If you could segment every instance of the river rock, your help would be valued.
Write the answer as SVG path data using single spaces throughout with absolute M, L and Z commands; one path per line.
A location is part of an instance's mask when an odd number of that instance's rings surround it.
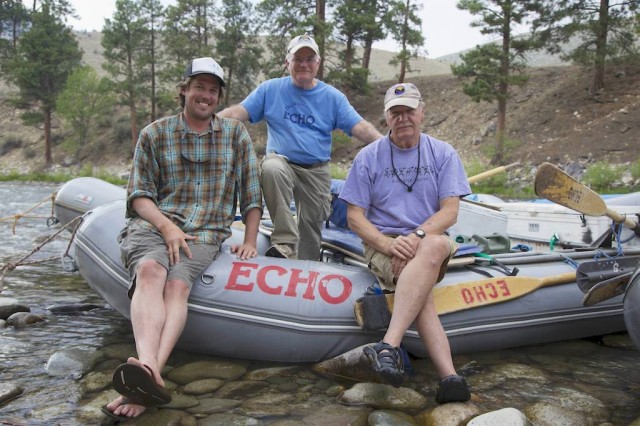
M 524 414 L 515 408 L 503 408 L 503 409 L 485 413 L 473 418 L 472 420 L 467 423 L 467 426 L 493 426 L 497 425 L 504 426 L 528 426 L 530 423 Z
M 216 397 L 233 399 L 236 398 L 241 398 L 254 395 L 261 390 L 269 386 L 268 382 L 260 381 L 236 381 L 227 383 L 215 393 Z
M 506 379 L 520 380 L 524 380 L 541 384 L 547 382 L 548 379 L 542 370 L 529 365 L 514 363 L 507 363 L 495 367 L 491 370 L 498 375 Z
M 195 407 L 199 405 L 198 399 L 191 395 L 185 395 L 177 393 L 172 393 L 172 398 L 171 402 L 162 406 L 167 408 L 182 409 L 188 408 Z
M 207 379 L 197 380 L 186 385 L 183 389 L 183 393 L 193 395 L 200 395 L 210 393 L 215 391 L 224 385 L 225 381 L 218 379 L 213 378 Z
M 76 379 L 80 378 L 85 372 L 90 371 L 95 363 L 98 356 L 95 351 L 75 349 L 70 349 L 57 352 L 52 355 L 47 362 L 45 369 L 50 376 L 65 376 L 72 377 Z
M 370 410 L 364 407 L 355 407 L 332 404 L 334 405 L 329 404 L 308 415 L 303 418 L 302 424 L 306 426 L 348 425 L 361 426 L 366 425 Z
M 363 345 L 330 359 L 323 361 L 312 366 L 312 370 L 318 373 L 336 380 L 347 379 L 364 382 L 382 383 L 379 375 L 372 370 L 369 362 L 363 352 L 363 348 L 368 345 Z
M 189 412 L 195 414 L 204 414 L 206 415 L 211 414 L 220 413 L 232 410 L 240 405 L 242 401 L 230 399 L 214 398 L 203 398 L 198 400 L 199 404 L 195 406 L 188 409 Z
M 176 410 L 163 408 L 163 409 L 152 410 L 148 409 L 140 416 L 135 421 L 135 426 L 153 426 L 164 425 L 187 426 L 195 426 L 201 424 L 195 417 L 185 412 Z
M 117 344 L 113 344 L 105 347 L 101 350 L 107 358 L 111 358 L 116 359 L 122 362 L 126 362 L 129 357 L 137 357 L 135 343 L 119 343 Z
M 449 403 L 437 406 L 432 410 L 425 411 L 416 416 L 419 424 L 427 426 L 454 426 L 463 425 L 472 418 L 481 413 L 480 409 L 473 403 L 468 402 L 466 403 Z
M 284 367 L 263 368 L 254 370 L 247 373 L 243 378 L 243 380 L 254 380 L 256 381 L 267 380 L 273 377 L 281 376 L 286 377 L 290 376 L 289 372 L 290 373 L 294 373 L 299 371 L 299 367 L 295 366 L 288 366 Z
M 4 328 L 6 325 L 6 321 L 2 319 L 0 319 L 0 328 Z
M 179 384 L 185 385 L 196 380 L 207 378 L 217 378 L 227 380 L 233 380 L 238 378 L 246 373 L 246 367 L 229 361 L 221 360 L 213 361 L 198 361 L 186 364 L 175 368 L 168 373 L 168 378 Z
M 594 424 L 595 423 L 584 414 L 567 408 L 541 402 L 539 402 L 526 407 L 524 411 L 525 414 L 530 421 L 537 426 L 555 426 L 559 425 L 568 426 L 585 426 Z
M 367 422 L 367 426 L 412 426 L 417 425 L 415 419 L 411 416 L 402 412 L 382 410 L 377 410 L 369 414 Z
M 79 303 L 77 304 L 70 304 L 56 305 L 47 307 L 47 310 L 54 314 L 61 315 L 76 315 L 95 309 L 101 308 L 101 306 L 99 305 L 83 303 Z
M 199 419 L 197 423 L 198 426 L 219 426 L 223 425 L 228 426 L 250 426 L 259 425 L 260 421 L 257 419 L 249 417 L 236 414 L 229 414 L 226 413 L 222 414 L 213 414 L 203 419 Z
M 27 306 L 21 305 L 17 299 L 5 297 L 0 297 L 0 319 L 6 320 L 12 315 L 18 312 L 29 312 L 30 310 Z
M 17 328 L 21 328 L 44 321 L 45 320 L 45 316 L 37 314 L 33 314 L 29 312 L 16 312 L 10 316 L 6 321 L 7 325 L 12 326 Z
M 17 397 L 23 393 L 23 389 L 19 385 L 9 382 L 0 382 L 0 405 Z
M 412 389 L 403 387 L 399 388 L 395 388 L 391 385 L 371 383 L 359 383 L 342 393 L 338 398 L 339 402 L 349 405 L 364 405 L 381 409 L 413 410 L 423 408 L 427 403 L 426 397 Z
M 90 372 L 82 378 L 81 383 L 85 391 L 90 393 L 101 391 L 112 385 L 112 374 L 108 374 L 101 372 Z
M 592 420 L 601 422 L 607 420 L 608 416 L 606 405 L 601 401 L 590 395 L 573 389 L 565 388 L 559 388 L 551 392 L 549 396 L 551 401 L 556 405 L 582 413 Z

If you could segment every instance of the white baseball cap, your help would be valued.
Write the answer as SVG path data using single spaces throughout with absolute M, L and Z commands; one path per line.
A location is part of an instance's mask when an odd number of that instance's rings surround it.
M 401 105 L 416 109 L 422 99 L 422 97 L 419 91 L 415 85 L 411 83 L 401 83 L 394 85 L 387 90 L 384 101 L 384 112 L 388 111 L 391 107 Z
M 290 42 L 287 49 L 287 53 L 293 54 L 300 49 L 304 47 L 307 47 L 311 49 L 317 54 L 319 55 L 319 48 L 316 42 L 311 36 L 304 34 L 305 35 L 300 35 L 293 38 Z
M 200 74 L 210 74 L 215 76 L 219 78 L 220 82 L 223 87 L 225 86 L 224 77 L 224 73 L 222 68 L 213 58 L 209 57 L 203 57 L 201 58 L 197 58 L 192 60 L 188 66 L 185 72 L 184 77 L 185 78 Z

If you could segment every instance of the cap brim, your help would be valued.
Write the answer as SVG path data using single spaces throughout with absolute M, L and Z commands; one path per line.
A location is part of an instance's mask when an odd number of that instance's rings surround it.
M 304 44 L 300 44 L 293 47 L 289 50 L 289 53 L 293 54 L 299 50 L 303 48 L 308 48 L 312 50 L 315 54 L 319 55 L 319 51 L 312 46 Z
M 384 111 L 386 112 L 391 108 L 395 106 L 406 106 L 415 109 L 419 106 L 420 101 L 419 99 L 401 98 L 397 98 L 389 101 L 385 103 L 385 107 Z
M 206 71 L 197 71 L 199 72 L 194 72 L 186 76 L 187 77 L 194 77 L 192 76 L 207 74 L 212 76 L 217 77 L 223 87 L 225 87 L 225 83 L 223 78 L 222 78 L 218 75 L 214 73 Z

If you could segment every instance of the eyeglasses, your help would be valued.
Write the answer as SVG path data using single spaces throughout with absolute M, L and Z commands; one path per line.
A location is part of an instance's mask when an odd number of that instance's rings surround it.
M 297 64 L 304 64 L 302 63 L 308 64 L 312 64 L 318 61 L 316 56 L 311 56 L 313 57 L 301 58 L 293 57 L 293 62 Z

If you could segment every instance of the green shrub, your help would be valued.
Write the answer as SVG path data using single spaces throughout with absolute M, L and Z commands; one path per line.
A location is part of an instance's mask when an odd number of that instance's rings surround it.
M 631 164 L 630 170 L 632 177 L 637 180 L 638 179 L 640 179 L 640 159 L 639 159 L 635 161 L 637 162 Z
M 351 143 L 351 138 L 346 134 L 340 130 L 332 131 L 332 154 L 338 149 L 347 146 Z
M 10 151 L 22 147 L 23 141 L 17 136 L 11 135 L 6 136 L 4 142 L 0 146 L 0 157 L 6 154 Z
M 588 166 L 583 177 L 583 182 L 596 191 L 607 191 L 613 189 L 613 183 L 621 178 L 624 169 L 620 166 L 615 166 L 602 162 L 597 162 L 589 166 Z
M 345 167 L 334 163 L 330 163 L 331 178 L 336 179 L 346 179 L 348 172 L 348 171 Z

